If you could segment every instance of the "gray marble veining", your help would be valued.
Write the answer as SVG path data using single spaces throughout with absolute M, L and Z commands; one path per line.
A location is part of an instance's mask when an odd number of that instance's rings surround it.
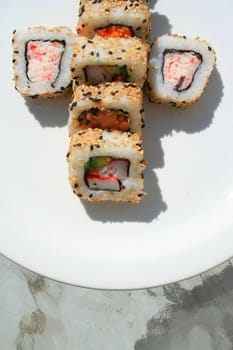
M 160 287 L 134 291 L 115 291 L 93 290 L 63 284 L 28 271 L 0 256 L 0 350 L 125 350 L 233 350 L 233 269 L 231 260 L 203 274 L 181 282 Z

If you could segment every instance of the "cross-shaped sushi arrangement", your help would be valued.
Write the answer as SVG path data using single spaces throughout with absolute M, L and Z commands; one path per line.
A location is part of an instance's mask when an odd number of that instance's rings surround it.
M 148 1 L 144 0 L 80 0 L 76 32 L 66 27 L 46 28 L 42 26 L 29 28 L 22 30 L 15 30 L 13 34 L 13 62 L 15 87 L 24 97 L 39 98 L 57 98 L 72 93 L 69 109 L 68 131 L 70 140 L 67 156 L 69 179 L 72 190 L 80 198 L 91 201 L 101 201 L 106 200 L 139 203 L 145 195 L 143 172 L 146 166 L 142 140 L 142 132 L 144 127 L 143 86 L 146 85 L 146 92 L 151 102 L 168 104 L 175 107 L 186 108 L 197 102 L 204 90 L 215 64 L 215 51 L 207 42 L 198 38 L 192 39 L 183 36 L 166 34 L 156 38 L 150 47 L 149 45 L 151 18 Z

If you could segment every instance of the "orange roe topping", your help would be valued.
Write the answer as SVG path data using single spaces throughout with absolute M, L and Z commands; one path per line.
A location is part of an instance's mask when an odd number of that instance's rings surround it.
M 132 31 L 129 27 L 121 25 L 111 25 L 104 28 L 97 29 L 96 32 L 99 35 L 104 38 L 129 38 L 133 36 L 133 32 Z

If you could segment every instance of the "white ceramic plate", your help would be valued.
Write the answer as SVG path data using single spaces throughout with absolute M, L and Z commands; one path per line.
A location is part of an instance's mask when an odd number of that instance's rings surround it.
M 152 37 L 168 32 L 194 37 L 198 36 L 209 41 L 217 53 L 217 66 L 199 103 L 190 110 L 184 111 L 146 103 L 146 127 L 144 133 L 145 156 L 149 163 L 145 176 L 145 186 L 148 196 L 140 205 L 95 203 L 82 203 L 72 194 L 67 179 L 67 166 L 65 158 L 69 142 L 67 134 L 67 106 L 69 101 L 27 102 L 16 92 L 12 81 L 11 48 L 12 31 L 16 28 L 41 24 L 47 26 L 66 25 L 74 29 L 76 21 L 77 9 L 76 1 L 52 1 L 42 0 L 37 3 L 25 0 L 19 1 L 14 0 L 2 3 L 0 26 L 1 39 L 1 124 L 0 133 L 1 168 L 0 199 L 1 221 L 0 252 L 23 266 L 54 279 L 82 286 L 99 288 L 120 289 L 149 287 L 183 279 L 208 269 L 233 255 L 233 166 L 232 67 L 233 0 L 214 1 L 210 0 L 189 2 L 182 0 L 177 0 L 174 6 L 170 0 L 151 1 L 152 13 Z

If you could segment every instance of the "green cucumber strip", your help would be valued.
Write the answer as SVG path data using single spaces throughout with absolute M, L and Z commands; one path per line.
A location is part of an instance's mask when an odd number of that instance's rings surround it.
M 129 76 L 128 72 L 127 67 L 126 65 L 122 66 L 112 65 L 114 66 L 108 65 L 106 65 L 105 67 L 104 65 L 104 69 L 110 74 L 111 74 L 112 77 L 117 76 L 122 76 L 126 79 L 124 80 L 128 80 Z
M 95 156 L 97 157 L 93 157 L 89 158 L 88 162 L 86 162 L 84 166 L 85 170 L 89 170 L 93 169 L 97 170 L 101 168 L 107 164 L 112 160 L 112 157 L 108 156 Z

